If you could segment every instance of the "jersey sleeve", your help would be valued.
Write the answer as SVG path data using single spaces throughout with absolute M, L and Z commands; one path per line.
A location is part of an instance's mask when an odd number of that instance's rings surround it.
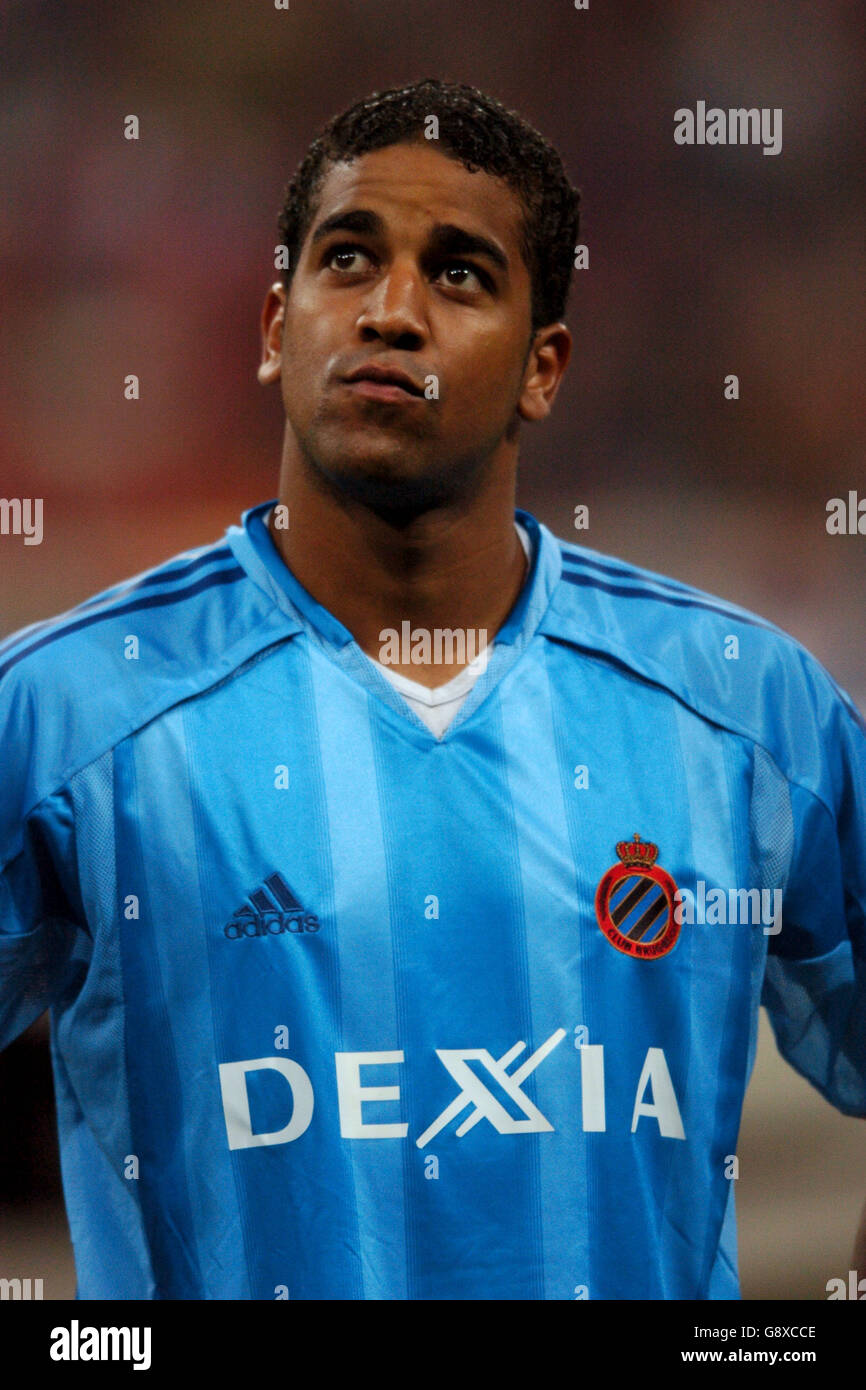
M 805 720 L 794 737 L 815 741 L 822 751 L 819 785 L 790 784 L 793 819 L 793 852 L 784 899 L 781 931 L 770 938 L 762 1001 L 766 1006 L 781 1054 L 835 1106 L 847 1114 L 866 1116 L 866 729 L 856 709 L 823 673 L 811 710 L 800 712 Z
M 18 682 L 5 679 L 0 684 L 0 876 L 0 1049 L 6 1046 L 59 997 L 74 970 L 84 917 L 76 885 L 74 829 L 71 799 L 62 785 L 34 805 L 41 725 L 49 718 L 52 703 L 47 693 L 41 702 Z

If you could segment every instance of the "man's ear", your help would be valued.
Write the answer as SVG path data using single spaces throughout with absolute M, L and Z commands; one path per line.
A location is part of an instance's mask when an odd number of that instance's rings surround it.
M 538 330 L 534 337 L 525 368 L 523 388 L 518 402 L 517 413 L 523 419 L 529 421 L 540 421 L 550 413 L 562 377 L 571 355 L 572 339 L 570 331 L 564 323 L 558 322 Z
M 261 361 L 257 373 L 258 380 L 261 384 L 266 385 L 279 380 L 281 371 L 282 341 L 286 294 L 282 282 L 275 282 L 268 290 L 264 303 L 260 322 L 262 349 Z

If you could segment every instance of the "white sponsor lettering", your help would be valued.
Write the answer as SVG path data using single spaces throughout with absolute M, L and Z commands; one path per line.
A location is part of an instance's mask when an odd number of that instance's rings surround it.
M 604 1045 L 593 1045 L 585 1044 L 580 1047 L 582 1102 L 582 1129 L 587 1132 L 604 1132 L 606 1128 L 605 1090 L 604 1075 Z
M 453 1134 L 461 1139 L 483 1118 L 500 1134 L 549 1133 L 556 1127 L 522 1089 L 523 1082 L 560 1044 L 567 1032 L 561 1027 L 516 1067 L 509 1070 L 528 1045 L 519 1040 L 497 1059 L 486 1048 L 436 1049 L 436 1054 L 459 1088 L 457 1094 L 414 1141 L 420 1149 L 466 1111 Z M 313 1118 L 314 1096 L 311 1078 L 299 1064 L 284 1057 L 270 1057 L 219 1064 L 219 1076 L 229 1148 L 233 1150 L 292 1142 L 305 1134 Z M 361 1068 L 404 1066 L 403 1050 L 334 1053 L 340 1132 L 343 1139 L 406 1139 L 410 1125 L 400 1118 L 365 1120 L 363 1106 L 378 1101 L 400 1106 L 400 1085 L 362 1085 Z M 647 1050 L 635 1094 L 631 1131 L 636 1132 L 640 1118 L 654 1118 L 662 1138 L 685 1139 L 681 1114 L 663 1048 L 651 1047 Z M 246 1076 L 260 1069 L 273 1069 L 288 1083 L 292 1109 L 288 1122 L 277 1131 L 254 1132 Z M 604 1045 L 580 1043 L 581 1128 L 586 1132 L 604 1133 L 607 1129 L 605 1059 Z M 478 1067 L 521 1114 L 515 1117 L 479 1074 Z
M 399 1086 L 362 1087 L 360 1075 L 361 1066 L 385 1065 L 404 1062 L 404 1052 L 400 1051 L 335 1053 L 341 1134 L 345 1138 L 405 1138 L 408 1132 L 408 1123 L 365 1123 L 362 1118 L 362 1106 L 365 1101 L 398 1101 L 400 1097 Z
M 520 1088 L 520 1084 L 559 1043 L 565 1035 L 565 1029 L 559 1029 L 511 1075 L 505 1069 L 526 1047 L 526 1042 L 519 1041 L 497 1061 L 486 1049 L 474 1049 L 462 1051 L 437 1049 L 437 1055 L 461 1088 L 461 1092 L 416 1141 L 417 1147 L 423 1147 L 457 1114 L 469 1104 L 475 1109 L 456 1131 L 460 1138 L 482 1117 L 487 1118 L 500 1133 L 549 1132 L 554 1128 Z M 480 1061 L 524 1114 L 523 1120 L 513 1118 L 466 1063 L 471 1060 Z
M 636 1131 L 639 1119 L 644 1116 L 656 1118 L 661 1136 L 684 1140 L 685 1133 L 672 1082 L 663 1050 L 652 1046 L 647 1052 L 637 1089 L 631 1128 L 632 1134 Z M 647 1103 L 643 1098 L 649 1084 L 653 1100 Z
M 230 1149 L 264 1146 L 289 1142 L 301 1136 L 308 1128 L 312 1118 L 314 1103 L 313 1089 L 309 1077 L 300 1065 L 287 1058 L 265 1057 L 258 1059 L 220 1064 L 219 1072 L 225 1121 Z M 293 1102 L 292 1114 L 288 1123 L 281 1130 L 264 1133 L 253 1133 L 246 1082 L 246 1073 L 262 1069 L 273 1069 L 282 1075 L 289 1084 Z

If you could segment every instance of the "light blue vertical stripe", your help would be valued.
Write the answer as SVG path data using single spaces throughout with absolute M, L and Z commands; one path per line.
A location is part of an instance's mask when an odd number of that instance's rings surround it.
M 403 1045 L 398 1030 L 386 859 L 366 692 L 326 663 L 314 660 L 310 665 L 317 716 L 333 878 L 333 901 L 339 951 L 342 1034 L 343 1051 L 399 1051 Z M 365 1300 L 400 1300 L 408 1297 L 403 1172 L 404 1148 L 411 1138 L 344 1139 L 353 1168 Z M 396 1101 L 377 1108 L 376 1121 L 390 1123 L 407 1122 L 405 1106 Z M 382 1085 L 382 1072 L 361 1069 L 361 1086 Z M 387 1085 L 393 1085 L 394 1066 L 388 1069 Z
M 127 883 L 139 901 L 139 918 L 125 921 L 121 936 L 125 1008 L 126 1062 L 130 1108 L 132 1151 L 139 1161 L 138 1190 L 160 1298 L 195 1298 L 202 1284 L 199 1252 L 193 1241 L 187 1151 L 174 1138 L 185 1126 L 179 1073 L 182 1066 L 170 1020 L 171 995 L 158 960 L 154 937 L 161 925 L 154 912 L 155 895 L 150 889 L 159 864 L 152 856 L 145 862 L 143 834 L 149 822 L 142 812 L 143 797 L 136 748 L 130 740 L 115 749 L 115 808 L 117 843 L 123 845 L 123 868 L 118 870 L 118 896 L 125 899 Z
M 689 1214 L 690 1239 L 697 1248 L 710 1238 L 715 1249 L 714 1225 L 721 1225 L 728 1198 L 728 1179 L 724 1178 L 725 1131 L 735 1137 L 744 1086 L 746 1057 L 743 1047 L 742 1071 L 736 1068 L 737 1034 L 748 1039 L 751 1010 L 748 963 L 753 926 L 730 924 L 683 926 L 676 950 L 691 955 L 688 1044 L 688 1068 L 681 1108 L 687 1142 L 678 1146 L 669 1173 L 664 1209 L 680 1227 L 685 1213 Z M 721 732 L 678 704 L 673 706 L 680 747 L 678 761 L 686 786 L 695 882 L 680 877 L 679 886 L 694 890 L 697 879 L 725 890 L 747 886 L 748 862 L 738 862 L 736 844 L 748 845 L 748 823 L 732 825 L 732 806 L 748 807 L 748 762 L 744 753 L 739 771 L 744 780 L 738 791 L 731 783 L 737 772 L 720 752 Z M 716 1114 L 705 1113 L 711 1088 L 716 1094 Z M 713 1134 L 713 1146 L 697 1142 L 702 1132 Z M 670 1290 L 668 1297 L 682 1296 L 679 1290 Z
M 82 895 L 94 944 L 84 987 L 67 1007 L 53 1011 L 51 1037 L 55 1090 L 63 1142 L 61 1156 L 68 1217 L 75 1250 L 79 1298 L 152 1298 L 156 1282 L 139 1199 L 139 1183 L 124 1178 L 125 1159 L 133 1149 L 125 1044 L 121 932 L 135 928 L 122 914 L 114 836 L 114 759 L 110 751 L 72 781 L 77 845 L 88 847 L 77 859 Z
M 556 1133 L 538 1135 L 545 1299 L 574 1299 L 574 1288 L 588 1278 L 587 1153 L 581 1121 L 580 1054 L 574 1045 L 574 1028 L 585 1019 L 580 964 L 579 923 L 570 898 L 575 888 L 575 868 L 563 795 L 562 759 L 566 752 L 557 747 L 548 677 L 543 664 L 524 661 L 520 669 L 520 698 L 502 698 L 501 715 L 525 907 L 525 931 L 533 1037 L 536 1048 L 561 1027 L 567 1035 L 538 1071 L 537 1087 L 540 1108 L 553 1125 Z M 545 1086 L 545 1067 L 557 1075 L 559 1084 Z
M 243 1224 L 229 1148 L 223 1143 L 224 1121 L 214 1085 L 203 1085 L 200 1070 L 203 1038 L 210 1049 L 215 1036 L 207 930 L 215 929 L 206 848 L 201 846 L 188 779 L 177 777 L 178 760 L 169 751 L 181 744 L 180 764 L 189 770 L 196 753 L 187 746 L 187 708 L 182 706 L 139 734 L 136 761 L 147 781 L 147 842 L 162 846 L 182 846 L 198 868 L 199 893 L 178 896 L 170 869 L 163 858 L 148 867 L 148 893 L 153 921 L 162 925 L 154 933 L 159 971 L 166 985 L 167 1017 L 178 1062 L 177 1073 L 183 1112 L 181 1135 L 184 1144 L 191 1214 L 200 1264 L 205 1277 L 205 1295 L 210 1298 L 251 1298 L 247 1263 L 240 1258 L 235 1242 Z M 200 1148 L 203 1135 L 217 1135 L 220 1139 L 203 1155 Z M 183 970 L 178 969 L 179 938 L 182 938 Z

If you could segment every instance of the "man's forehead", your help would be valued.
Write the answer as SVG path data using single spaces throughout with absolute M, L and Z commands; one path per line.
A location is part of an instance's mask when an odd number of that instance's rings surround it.
M 319 190 L 312 227 L 336 213 L 363 207 L 377 212 L 387 221 L 390 216 L 410 216 L 421 224 L 451 223 L 498 238 L 510 255 L 519 255 L 521 243 L 522 207 L 517 195 L 504 181 L 480 170 L 472 173 L 459 162 L 432 148 L 427 141 L 390 146 L 329 166 Z

